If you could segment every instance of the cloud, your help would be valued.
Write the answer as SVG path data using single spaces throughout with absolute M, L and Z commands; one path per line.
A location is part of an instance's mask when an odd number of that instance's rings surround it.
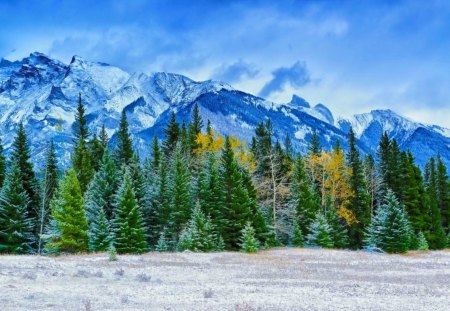
M 225 64 L 221 66 L 215 70 L 212 76 L 213 79 L 223 81 L 227 83 L 237 83 L 245 79 L 250 79 L 255 77 L 259 72 L 259 71 L 254 65 L 247 63 L 242 60 L 238 60 L 238 61 L 231 64 Z
M 311 82 L 311 78 L 308 70 L 304 62 L 297 61 L 290 67 L 282 67 L 278 68 L 272 72 L 273 77 L 270 81 L 265 84 L 259 93 L 260 97 L 269 97 L 272 93 L 282 91 L 285 86 L 289 85 L 295 88 L 299 88 L 305 86 Z

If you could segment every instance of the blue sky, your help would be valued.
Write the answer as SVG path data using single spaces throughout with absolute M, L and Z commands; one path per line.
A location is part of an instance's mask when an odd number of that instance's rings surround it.
M 443 0 L 431 1 L 319 1 L 150 1 L 134 0 L 112 1 L 0 0 L 0 56 L 12 60 L 27 56 L 30 52 L 39 51 L 66 62 L 75 54 L 90 60 L 106 62 L 131 71 L 166 71 L 184 74 L 196 80 L 220 79 L 239 89 L 279 102 L 287 102 L 293 94 L 297 94 L 314 104 L 320 102 L 330 107 L 337 116 L 347 116 L 377 108 L 389 108 L 416 120 L 450 127 L 450 1 Z

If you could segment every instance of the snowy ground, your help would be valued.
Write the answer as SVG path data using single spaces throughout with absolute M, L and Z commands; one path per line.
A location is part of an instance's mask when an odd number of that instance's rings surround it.
M 225 310 L 450 310 L 450 251 L 396 255 L 372 254 L 358 252 L 312 249 L 275 249 L 252 255 L 237 253 L 213 253 L 205 254 L 187 253 L 169 254 L 151 253 L 139 256 L 119 256 L 118 262 L 109 262 L 106 254 L 51 257 L 25 256 L 0 256 L 0 310 Z

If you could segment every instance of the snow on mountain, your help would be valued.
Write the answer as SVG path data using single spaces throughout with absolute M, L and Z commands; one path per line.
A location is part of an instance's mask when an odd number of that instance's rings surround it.
M 447 164 L 450 165 L 450 130 L 445 128 L 434 125 L 427 125 L 413 121 L 398 114 L 391 110 L 374 110 L 368 113 L 358 114 L 348 120 L 342 119 L 338 121 L 338 127 L 347 133 L 351 125 L 357 137 L 375 153 L 377 149 L 381 135 L 386 132 L 391 139 L 395 138 L 402 149 L 410 149 L 416 157 L 419 164 L 423 166 L 430 157 L 435 156 L 439 153 Z
M 268 118 L 272 119 L 275 139 L 283 141 L 286 135 L 291 136 L 295 149 L 304 152 L 313 132 L 317 132 L 324 147 L 330 148 L 339 140 L 345 149 L 349 125 L 353 125 L 358 135 L 357 145 L 363 153 L 375 153 L 380 133 L 386 130 L 406 147 L 414 148 L 421 164 L 429 154 L 419 149 L 420 145 L 432 141 L 434 145 L 429 150 L 440 152 L 446 160 L 450 160 L 448 130 L 435 126 L 425 126 L 410 121 L 390 111 L 378 111 L 356 116 L 351 120 L 339 120 L 336 127 L 331 111 L 321 103 L 313 106 L 296 94 L 288 104 L 277 104 L 256 96 L 236 90 L 227 84 L 211 80 L 198 82 L 181 75 L 161 72 L 148 74 L 142 73 L 129 73 L 119 68 L 103 63 L 87 61 L 75 55 L 68 65 L 37 52 L 19 61 L 0 60 L 0 135 L 7 152 L 11 146 L 18 123 L 23 122 L 29 137 L 32 155 L 38 168 L 42 166 L 45 150 L 49 140 L 54 139 L 57 152 L 62 159 L 61 165 L 69 165 L 72 146 L 72 128 L 79 93 L 86 107 L 88 123 L 91 132 L 97 132 L 103 124 L 115 144 L 114 134 L 118 127 L 121 111 L 126 110 L 134 143 L 141 155 L 147 155 L 153 135 L 163 138 L 163 130 L 173 110 L 176 114 L 177 120 L 181 122 L 189 122 L 194 104 L 198 105 L 204 120 L 209 119 L 217 132 L 226 135 L 238 135 L 241 139 L 250 140 L 258 123 Z

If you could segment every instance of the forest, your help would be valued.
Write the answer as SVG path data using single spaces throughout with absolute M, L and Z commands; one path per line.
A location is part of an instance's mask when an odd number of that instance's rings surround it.
M 348 134 L 348 150 L 344 151 L 337 140 L 332 150 L 322 150 L 317 133 L 313 133 L 306 154 L 295 153 L 288 134 L 283 142 L 274 141 L 271 120 L 262 120 L 255 130 L 253 139 L 248 144 L 234 136 L 224 137 L 215 132 L 210 122 L 202 119 L 198 107 L 194 106 L 190 122 L 179 124 L 174 113 L 164 130 L 164 140 L 154 139 L 145 159 L 135 152 L 128 128 L 126 113 L 123 112 L 113 145 L 103 127 L 99 133 L 90 133 L 87 126 L 86 113 L 80 94 L 75 119 L 70 169 L 61 170 L 52 141 L 48 142 L 45 170 L 38 172 L 34 170 L 24 125 L 19 125 L 9 157 L 5 157 L 0 141 L 0 252 L 16 254 L 52 254 L 98 252 L 107 251 L 113 259 L 115 254 L 175 251 L 211 252 L 225 250 L 251 252 L 278 246 L 351 249 L 376 248 L 389 253 L 402 253 L 412 250 L 442 249 L 449 246 L 450 198 L 450 182 L 447 170 L 439 155 L 429 159 L 423 170 L 417 166 L 412 152 L 400 150 L 397 141 L 383 134 L 376 157 L 360 154 L 353 129 Z

